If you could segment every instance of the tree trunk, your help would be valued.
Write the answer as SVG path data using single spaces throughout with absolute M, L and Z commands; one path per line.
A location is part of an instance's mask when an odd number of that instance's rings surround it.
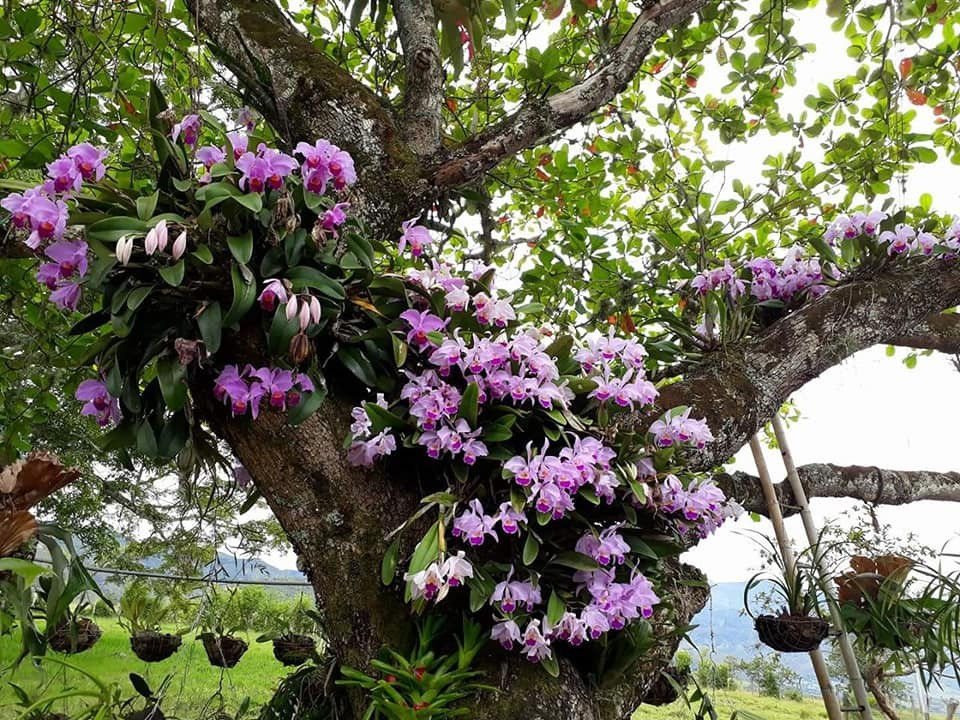
M 288 426 L 282 413 L 263 413 L 256 422 L 229 419 L 221 408 L 211 404 L 204 408 L 218 434 L 227 440 L 238 459 L 244 464 L 285 531 L 315 592 L 332 652 L 340 663 L 365 669 L 384 643 L 401 647 L 411 626 L 410 608 L 403 603 L 400 582 L 385 588 L 380 581 L 380 564 L 388 543 L 385 536 L 416 511 L 422 492 L 404 466 L 396 462 L 381 471 L 366 471 L 349 466 L 342 442 L 349 429 L 351 403 L 332 395 L 317 413 L 295 429 Z M 501 652 L 493 642 L 477 663 L 486 674 L 482 682 L 498 687 L 499 693 L 478 698 L 468 717 L 491 720 L 522 716 L 528 720 L 556 720 L 557 716 L 581 720 L 617 720 L 629 718 L 673 655 L 681 637 L 668 634 L 669 629 L 685 626 L 705 604 L 707 593 L 698 570 L 676 563 L 669 564 L 661 595 L 664 609 L 653 618 L 656 645 L 628 676 L 603 689 L 591 687 L 569 660 L 560 658 L 561 676 L 558 680 L 514 653 Z M 361 717 L 367 700 L 359 694 L 350 698 L 355 717 Z M 210 396 L 209 389 L 197 388 L 196 396 Z

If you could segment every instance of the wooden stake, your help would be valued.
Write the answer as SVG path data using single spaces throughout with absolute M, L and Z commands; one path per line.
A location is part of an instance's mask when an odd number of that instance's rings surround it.
M 796 561 L 785 527 L 779 503 L 771 480 L 759 438 L 754 434 L 749 443 L 754 458 L 768 510 L 768 514 L 773 527 L 784 564 L 785 570 L 788 575 L 795 573 Z M 830 720 L 843 720 L 842 712 L 831 682 L 825 660 L 821 651 L 817 648 L 809 653 L 827 713 Z
M 842 631 L 842 617 L 832 589 L 832 580 L 819 546 L 819 533 L 815 523 L 787 441 L 786 429 L 779 414 L 775 414 L 772 421 L 774 431 L 794 497 L 799 508 L 802 521 L 810 547 L 814 549 L 815 561 L 821 580 L 822 588 L 835 629 L 839 632 L 838 643 L 862 720 L 872 720 L 872 711 L 861 671 L 848 634 Z

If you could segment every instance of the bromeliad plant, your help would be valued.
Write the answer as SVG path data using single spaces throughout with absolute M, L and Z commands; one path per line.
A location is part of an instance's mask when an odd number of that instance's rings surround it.
M 466 715 L 469 710 L 455 707 L 458 702 L 471 695 L 496 689 L 475 682 L 482 672 L 471 670 L 476 655 L 486 644 L 485 632 L 479 624 L 464 616 L 462 633 L 457 639 L 457 652 L 448 654 L 439 654 L 444 620 L 435 616 L 426 618 L 419 624 L 417 638 L 413 648 L 404 655 L 388 648 L 383 651 L 382 658 L 373 660 L 370 665 L 379 673 L 374 676 L 344 666 L 340 670 L 346 679 L 338 681 L 338 685 L 363 688 L 371 700 L 363 718 L 398 720 L 411 720 L 423 718 L 446 718 Z

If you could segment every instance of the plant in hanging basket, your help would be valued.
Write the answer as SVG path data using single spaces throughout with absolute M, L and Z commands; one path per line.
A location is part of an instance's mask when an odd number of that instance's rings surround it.
M 276 659 L 286 666 L 298 666 L 316 657 L 316 642 L 311 636 L 290 634 L 273 638 L 273 653 Z
M 92 619 L 82 617 L 75 619 L 65 619 L 56 625 L 52 633 L 48 636 L 47 640 L 50 647 L 59 652 L 71 654 L 84 652 L 94 646 L 101 636 L 101 629 Z
M 752 618 L 760 641 L 778 652 L 808 652 L 817 648 L 829 633 L 830 625 L 818 615 L 821 604 L 821 593 L 814 568 L 818 550 L 816 546 L 808 548 L 797 554 L 792 567 L 786 563 L 778 545 L 768 537 L 758 534 L 765 553 L 773 568 L 756 574 L 747 582 L 744 591 L 744 606 Z M 756 615 L 751 611 L 751 593 L 756 598 L 761 597 L 765 606 L 774 611 Z M 762 593 L 753 592 L 762 588 L 766 590 Z
M 274 657 L 286 666 L 296 666 L 317 658 L 316 641 L 307 633 L 316 632 L 321 625 L 321 618 L 315 610 L 304 607 L 302 595 L 297 605 L 288 615 L 278 617 L 273 629 L 257 638 L 257 642 L 272 641 Z
M 161 623 L 170 615 L 171 607 L 163 598 L 151 593 L 141 586 L 135 584 L 130 586 L 120 601 L 120 622 L 131 634 L 130 644 L 135 656 L 146 662 L 158 662 L 168 658 L 179 649 L 182 642 L 181 636 L 185 631 L 174 633 L 161 632 Z
M 233 668 L 248 649 L 247 642 L 235 636 L 241 631 L 246 630 L 249 618 L 235 607 L 236 588 L 230 589 L 225 600 L 221 597 L 221 593 L 212 585 L 205 593 L 199 617 L 199 626 L 201 631 L 196 638 L 202 642 L 210 664 L 216 667 Z M 225 618 L 232 618 L 233 624 L 229 625 L 225 623 Z
M 134 632 L 130 639 L 131 648 L 136 656 L 146 662 L 159 662 L 168 658 L 179 649 L 182 640 L 179 635 L 150 630 L 141 630 Z
M 233 668 L 247 650 L 247 642 L 231 635 L 220 635 L 209 632 L 205 632 L 198 636 L 202 642 L 210 664 L 216 667 Z

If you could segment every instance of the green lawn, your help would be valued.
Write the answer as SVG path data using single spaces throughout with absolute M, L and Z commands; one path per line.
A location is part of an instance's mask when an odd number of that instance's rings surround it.
M 248 636 L 249 649 L 234 669 L 223 670 L 209 666 L 202 644 L 188 636 L 178 652 L 161 663 L 144 663 L 131 652 L 127 633 L 114 620 L 97 619 L 104 635 L 91 650 L 71 657 L 55 654 L 109 682 L 121 683 L 123 698 L 135 694 L 126 676 L 132 672 L 143 675 L 155 689 L 168 674 L 173 676 L 162 706 L 167 715 L 186 720 L 204 720 L 220 707 L 221 698 L 226 711 L 234 712 L 248 695 L 255 706 L 268 700 L 277 684 L 290 670 L 274 659 L 270 643 L 257 644 Z M 768 720 L 827 720 L 821 701 L 810 697 L 801 701 L 760 697 L 748 691 L 715 691 L 713 699 L 721 720 L 728 720 L 734 710 L 748 711 Z M 46 683 L 55 693 L 67 688 L 93 688 L 93 683 L 80 674 L 50 664 L 44 671 L 24 662 L 12 675 L 0 675 L 0 719 L 9 720 L 16 718 L 15 697 L 7 682 L 14 682 L 33 694 Z M 662 707 L 643 706 L 633 715 L 633 720 L 692 720 L 693 712 L 681 701 Z M 0 668 L 16 656 L 16 647 L 13 637 L 0 637 Z M 79 708 L 79 702 L 54 707 L 67 712 Z
M 748 711 L 769 720 L 827 720 L 827 714 L 820 699 L 806 698 L 802 701 L 762 697 L 747 691 L 714 691 L 711 696 L 721 720 L 728 720 L 735 710 Z M 643 706 L 633 715 L 633 720 L 690 720 L 694 715 L 681 700 L 667 706 L 659 707 Z
M 173 676 L 162 706 L 167 715 L 174 715 L 185 720 L 200 720 L 220 707 L 218 692 L 226 709 L 234 713 L 245 696 L 249 696 L 253 704 L 261 704 L 268 700 L 280 679 L 293 669 L 284 667 L 273 657 L 271 644 L 254 643 L 255 633 L 243 637 L 250 644 L 247 652 L 233 669 L 223 670 L 210 666 L 202 645 L 189 634 L 176 654 L 167 660 L 157 663 L 145 663 L 131 652 L 128 634 L 114 620 L 98 618 L 97 622 L 104 634 L 94 647 L 83 653 L 71 656 L 54 654 L 90 672 L 105 681 L 121 683 L 123 697 L 129 697 L 135 694 L 126 676 L 132 672 L 144 676 L 152 688 L 156 689 L 168 674 Z M 25 662 L 11 675 L 0 675 L 0 719 L 14 719 L 18 714 L 11 704 L 17 701 L 7 682 L 15 682 L 32 694 L 46 682 L 55 690 L 60 692 L 64 687 L 93 688 L 93 683 L 79 674 L 50 664 L 42 671 Z M 17 645 L 12 637 L 0 637 L 0 667 L 9 663 L 16 654 Z
M 805 698 L 801 701 L 763 697 L 748 691 L 714 691 L 711 696 L 718 713 L 720 720 L 728 720 L 735 710 L 747 711 L 767 720 L 827 720 L 827 715 L 820 698 Z M 693 713 L 683 702 L 679 701 L 667 706 L 659 707 L 643 706 L 634 714 L 632 720 L 691 720 Z M 909 707 L 900 715 L 905 718 L 911 717 Z M 934 714 L 931 720 L 942 720 L 943 716 Z M 883 717 L 875 708 L 874 717 L 879 719 Z

